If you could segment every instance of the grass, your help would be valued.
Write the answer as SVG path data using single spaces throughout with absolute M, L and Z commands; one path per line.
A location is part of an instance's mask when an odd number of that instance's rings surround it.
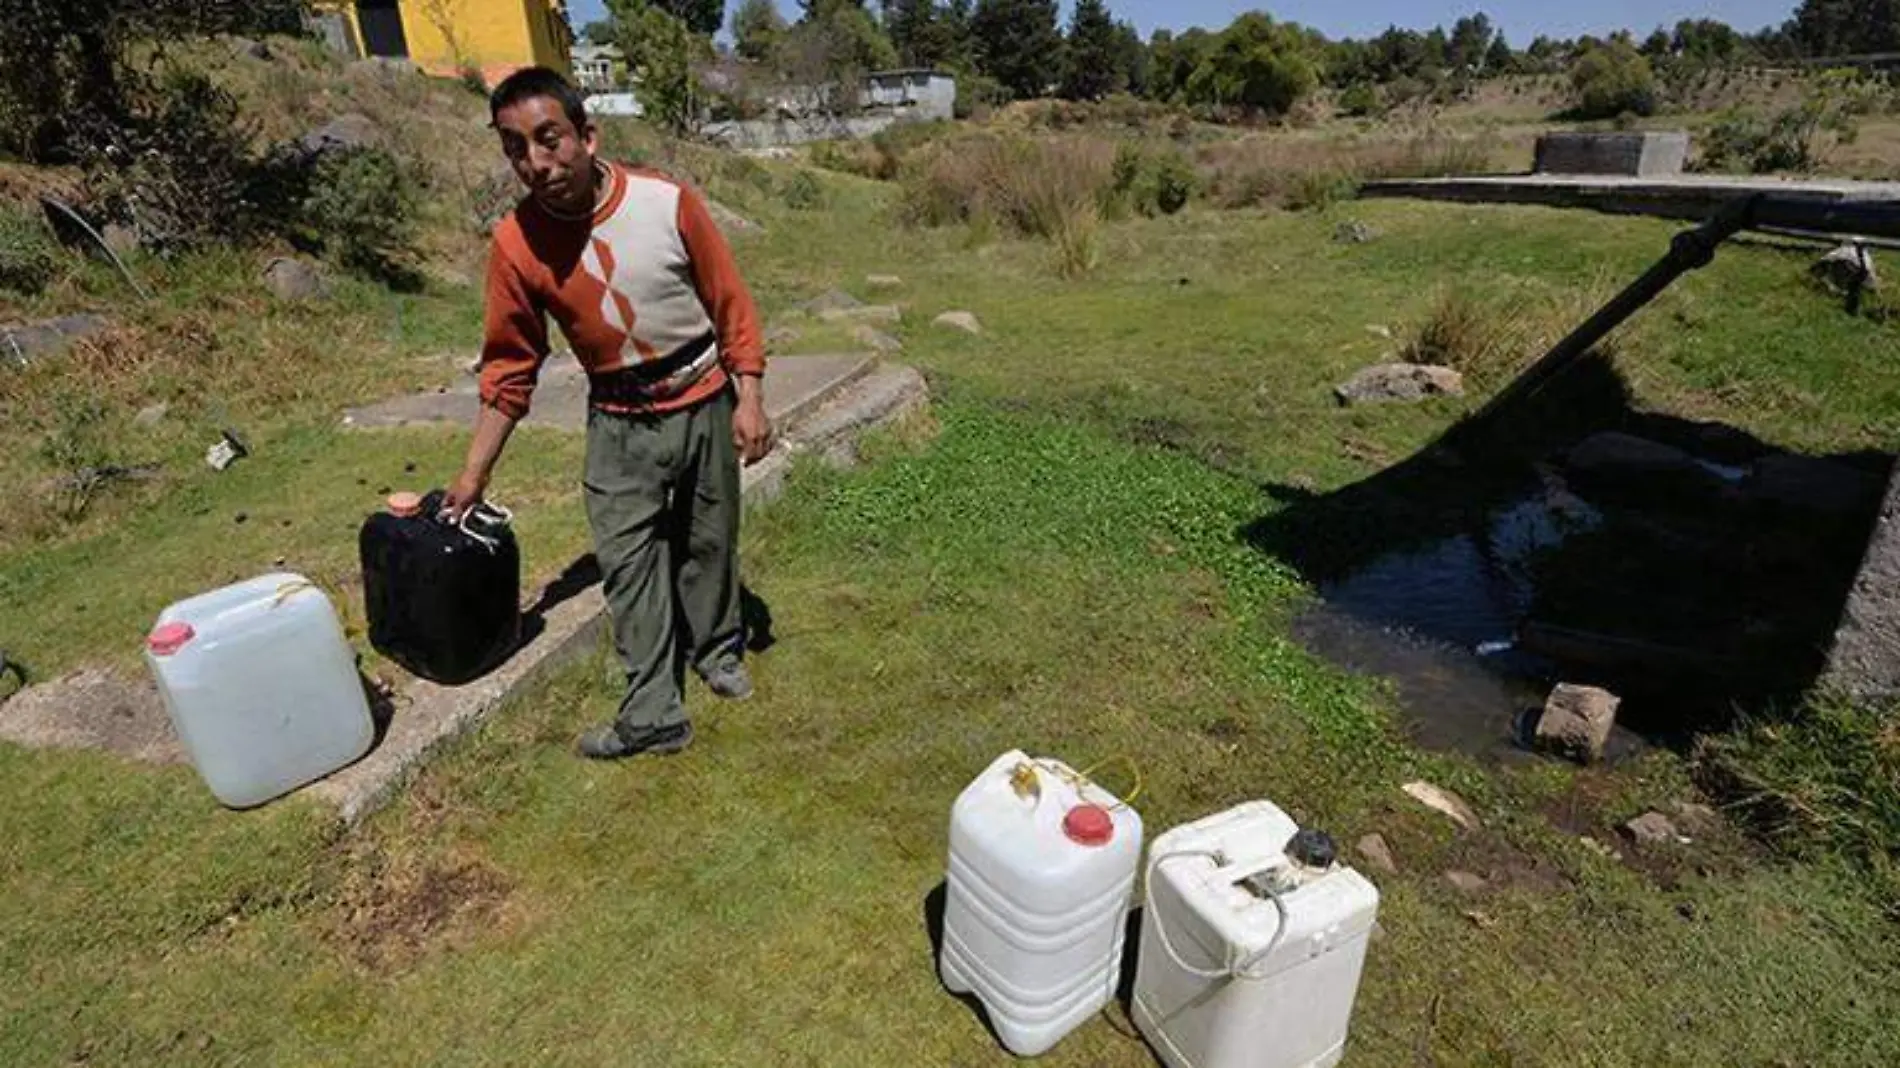
M 1885 844 L 1832 822 L 1822 849 L 1776 855 L 1727 830 L 1685 860 L 1634 850 L 1619 863 L 1587 845 L 1645 809 L 1694 798 L 1696 765 L 1663 751 L 1612 770 L 1490 765 L 1418 749 L 1396 731 L 1392 694 L 1303 653 L 1286 626 L 1310 594 L 1287 562 L 1250 547 L 1241 528 L 1406 458 L 1667 247 L 1669 225 L 1543 210 L 1368 202 L 1294 214 L 1261 207 L 1099 223 L 1087 275 L 1059 277 L 1047 245 L 968 225 L 894 230 L 889 183 L 821 175 L 822 209 L 792 169 L 685 149 L 616 125 L 614 153 L 669 165 L 765 228 L 737 248 L 770 322 L 828 287 L 866 292 L 866 273 L 903 275 L 905 357 L 931 375 L 942 432 L 932 445 L 875 442 L 859 474 L 800 470 L 785 501 L 747 524 L 747 579 L 771 605 L 779 644 L 759 661 L 760 699 L 733 709 L 693 695 L 702 741 L 686 758 L 635 767 L 588 766 L 568 755 L 573 735 L 615 704 L 604 658 L 554 679 L 438 760 L 394 808 L 347 836 L 296 799 L 244 815 L 218 810 L 187 769 L 131 767 L 98 755 L 0 749 L 0 807 L 10 848 L 0 868 L 0 1063 L 756 1063 L 880 1063 L 902 1048 L 914 1064 L 1003 1063 L 977 1019 L 935 985 L 924 903 L 942 876 L 948 804 L 977 768 L 1016 745 L 1080 762 L 1131 754 L 1148 777 L 1143 816 L 1154 830 L 1244 799 L 1268 795 L 1347 842 L 1377 829 L 1397 854 L 1355 1024 L 1355 1063 L 1580 1064 L 1893 1063 L 1900 954 L 1880 886 L 1842 857 Z M 108 274 L 73 263 L 41 294 L 0 304 L 5 316 L 110 309 L 123 330 L 36 370 L 0 372 L 0 479 L 26 502 L 58 468 L 47 452 L 164 462 L 161 482 L 114 488 L 76 521 L 10 512 L 0 538 L 0 609 L 7 647 L 44 675 L 99 659 L 129 667 L 147 622 L 170 599 L 285 558 L 351 601 L 353 531 L 385 487 L 441 481 L 460 459 L 460 432 L 347 435 L 334 421 L 343 405 L 439 383 L 474 341 L 474 287 L 447 277 L 408 297 L 354 280 L 317 308 L 278 307 L 255 290 L 256 256 L 138 264 L 163 299 L 132 305 Z M 1733 424 L 1807 452 L 1891 447 L 1900 430 L 1895 328 L 1848 316 L 1802 283 L 1807 257 L 1740 245 L 1683 282 L 1620 334 L 1618 366 L 1644 404 Z M 581 547 L 577 441 L 530 433 L 512 447 L 495 492 L 516 509 L 531 573 L 551 575 Z M 1472 396 L 1407 408 L 1338 409 L 1329 390 L 1354 370 L 1432 336 L 1474 378 Z M 1797 722 L 1798 748 L 1752 732 L 1734 743 L 1765 792 L 1852 785 L 1814 770 L 1840 751 L 1874 774 L 1892 769 L 1856 722 Z M 1054 1064 L 1152 1064 L 1114 1009 L 1057 1048 Z M 1421 775 L 1463 793 L 1485 815 L 1486 831 L 1459 837 L 1396 791 Z M 257 456 L 217 476 L 198 457 L 226 421 L 252 435 Z M 1466 899 L 1440 878 L 1450 868 L 1486 874 L 1494 889 Z M 981 339 L 928 325 L 952 307 L 979 315 Z M 350 91 L 398 110 L 414 89 L 375 81 Z M 1349 215 L 1383 235 L 1365 246 L 1332 240 Z M 800 321 L 800 347 L 842 343 L 837 331 Z M 155 430 L 131 422 L 154 399 L 174 406 Z

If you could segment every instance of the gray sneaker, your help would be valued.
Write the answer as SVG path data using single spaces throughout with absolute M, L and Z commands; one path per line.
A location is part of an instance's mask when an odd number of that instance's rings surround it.
M 745 701 L 753 696 L 754 686 L 748 670 L 742 662 L 736 660 L 715 667 L 701 676 L 711 692 L 721 698 L 734 701 Z
M 577 747 L 582 756 L 596 760 L 618 760 L 640 755 L 674 755 L 686 749 L 693 741 L 693 730 L 690 721 L 669 726 L 623 731 L 614 723 L 592 727 L 579 737 Z

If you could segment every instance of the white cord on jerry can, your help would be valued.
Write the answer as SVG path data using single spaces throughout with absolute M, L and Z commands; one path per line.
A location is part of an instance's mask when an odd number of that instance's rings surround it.
M 1212 861 L 1217 868 L 1225 866 L 1226 856 L 1212 850 L 1178 850 L 1151 858 L 1145 877 L 1145 885 L 1149 887 L 1150 905 L 1156 934 L 1163 949 L 1178 968 L 1194 976 L 1208 980 L 1245 979 L 1264 979 L 1265 975 L 1252 972 L 1251 967 L 1270 958 L 1279 947 L 1287 932 L 1290 922 L 1289 912 L 1278 888 L 1268 885 L 1264 888 L 1278 913 L 1278 927 L 1265 947 L 1245 958 L 1227 961 L 1223 970 L 1211 971 L 1195 967 L 1185 962 L 1173 946 L 1165 927 L 1160 910 L 1152 908 L 1154 876 L 1163 861 L 1188 857 L 1204 857 Z

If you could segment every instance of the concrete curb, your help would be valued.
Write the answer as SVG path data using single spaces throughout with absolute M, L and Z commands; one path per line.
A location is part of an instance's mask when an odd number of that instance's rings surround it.
M 541 630 L 508 663 L 481 681 L 457 688 L 418 682 L 399 698 L 388 730 L 378 746 L 359 762 L 305 789 L 304 793 L 334 807 L 345 825 L 354 825 L 392 801 L 435 753 L 488 720 L 499 708 L 561 667 L 603 647 L 608 631 L 605 604 L 597 583 L 590 583 L 540 614 Z M 928 388 L 921 374 L 906 366 L 866 367 L 784 418 L 781 443 L 767 459 L 742 473 L 743 496 L 748 507 L 761 507 L 779 496 L 798 456 L 812 454 L 829 463 L 845 465 L 855 462 L 857 441 L 868 431 L 898 422 L 928 407 Z

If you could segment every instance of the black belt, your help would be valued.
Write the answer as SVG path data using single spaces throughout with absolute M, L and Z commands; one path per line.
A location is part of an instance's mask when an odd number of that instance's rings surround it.
M 637 405 L 650 403 L 656 399 L 653 388 L 689 368 L 718 343 L 716 333 L 709 331 L 662 358 L 642 361 L 618 370 L 590 374 L 590 401 L 595 404 L 614 404 Z

